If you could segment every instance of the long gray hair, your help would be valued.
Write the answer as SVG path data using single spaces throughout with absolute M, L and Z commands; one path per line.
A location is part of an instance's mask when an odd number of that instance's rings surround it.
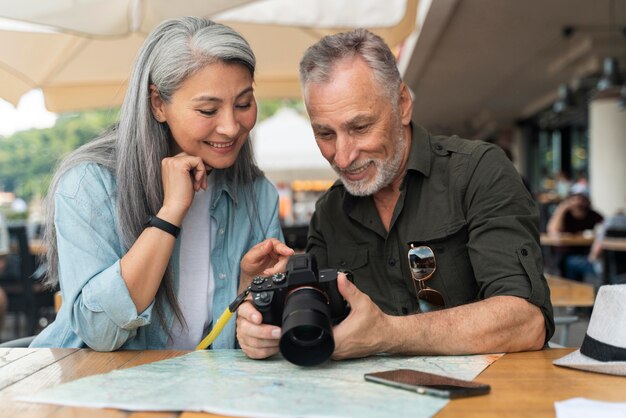
M 172 139 L 167 125 L 159 123 L 151 113 L 149 85 L 154 85 L 164 101 L 169 102 L 173 94 L 189 76 L 211 63 L 222 62 L 244 65 L 254 79 L 255 57 L 247 41 L 231 28 L 202 18 L 185 17 L 164 21 L 148 35 L 135 61 L 122 107 L 118 124 L 98 138 L 74 151 L 61 163 L 52 180 L 46 199 L 45 240 L 48 250 L 45 258 L 48 264 L 46 284 L 53 288 L 59 283 L 58 252 L 54 219 L 54 197 L 61 177 L 70 169 L 82 163 L 96 163 L 110 170 L 115 174 L 117 183 L 117 223 L 124 247 L 129 250 L 143 230 L 143 226 L 148 216 L 156 214 L 162 206 L 164 195 L 161 179 L 161 160 L 169 155 Z M 252 182 L 262 174 L 254 161 L 251 145 L 249 139 L 242 147 L 234 165 L 224 170 L 216 170 L 215 174 L 229 183 L 235 190 L 241 186 L 245 192 L 252 192 Z M 171 269 L 169 265 L 158 290 L 156 307 L 158 316 L 164 322 L 163 300 L 164 296 L 180 321 L 181 313 L 174 291 Z
M 306 101 L 307 97 L 307 84 L 312 83 L 325 83 L 329 81 L 335 65 L 341 61 L 360 56 L 372 70 L 375 78 L 383 90 L 394 103 L 398 101 L 400 92 L 399 87 L 402 81 L 394 55 L 382 38 L 365 29 L 354 29 L 356 30 L 326 36 L 307 49 L 300 63 L 300 77 L 302 89 Z

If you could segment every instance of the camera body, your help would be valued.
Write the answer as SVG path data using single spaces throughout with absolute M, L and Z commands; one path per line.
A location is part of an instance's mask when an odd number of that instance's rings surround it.
M 334 350 L 334 340 L 332 334 L 332 326 L 342 321 L 349 314 L 349 307 L 339 292 L 337 285 L 337 269 L 325 269 L 318 271 L 315 257 L 311 254 L 295 254 L 288 260 L 286 272 L 267 277 L 259 276 L 253 279 L 251 286 L 252 303 L 262 315 L 264 323 L 283 327 L 280 345 L 281 352 L 285 358 L 295 364 L 307 366 L 318 364 L 328 359 Z
M 251 287 L 251 293 L 254 306 L 263 315 L 263 323 L 280 326 L 283 322 L 283 312 L 287 295 L 300 289 L 311 288 L 316 289 L 326 297 L 333 326 L 345 318 L 349 311 L 343 298 L 337 289 L 337 269 L 324 269 L 318 272 L 315 257 L 311 254 L 297 254 L 290 257 L 288 261 L 286 273 L 279 273 L 269 277 L 259 276 L 253 279 Z

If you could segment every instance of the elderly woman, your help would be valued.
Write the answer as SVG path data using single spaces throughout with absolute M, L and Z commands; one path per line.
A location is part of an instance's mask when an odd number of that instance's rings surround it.
M 189 17 L 165 21 L 147 37 L 134 65 L 117 126 L 67 157 L 55 175 L 48 196 L 47 241 L 50 285 L 60 284 L 64 301 L 56 320 L 33 341 L 33 347 L 88 347 L 101 351 L 124 349 L 193 349 L 240 290 L 247 286 L 253 276 L 281 271 L 293 251 L 280 242 L 282 235 L 279 224 L 277 192 L 255 164 L 248 136 L 258 117 L 253 87 L 255 58 L 247 42 L 234 29 L 205 19 Z M 232 321 L 213 344 L 214 348 L 235 348 L 235 325 Z

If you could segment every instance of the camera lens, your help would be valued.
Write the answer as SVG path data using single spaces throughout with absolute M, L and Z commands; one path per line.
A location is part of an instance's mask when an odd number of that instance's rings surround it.
M 294 328 L 291 333 L 290 338 L 292 338 L 293 342 L 302 346 L 317 344 L 320 339 L 324 337 L 324 330 L 313 326 L 302 325 L 302 326 Z
M 311 287 L 301 287 L 294 290 L 288 295 L 283 312 L 282 336 L 280 342 L 280 350 L 285 359 L 300 366 L 311 366 L 323 363 L 329 358 L 334 350 L 330 310 L 325 295 L 321 290 Z

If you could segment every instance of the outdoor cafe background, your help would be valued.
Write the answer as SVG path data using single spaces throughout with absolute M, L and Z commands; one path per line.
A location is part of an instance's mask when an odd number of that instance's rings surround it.
M 96 0 L 80 2 L 85 7 L 63 10 L 64 2 L 26 0 L 18 3 L 0 0 L 0 17 L 48 25 L 0 31 L 0 96 L 17 105 L 22 94 L 33 88 L 41 88 L 48 108 L 59 114 L 56 125 L 50 129 L 23 131 L 0 139 L 0 204 L 7 217 L 30 220 L 29 235 L 36 238 L 41 199 L 57 158 L 95 136 L 115 119 L 115 110 L 84 110 L 117 108 L 123 94 L 124 82 L 132 58 L 146 31 L 166 16 L 181 14 L 212 16 L 236 27 L 250 40 L 259 60 L 257 90 L 262 112 L 253 136 L 260 165 L 275 182 L 281 195 L 281 213 L 285 228 L 306 226 L 316 198 L 335 177 L 316 151 L 299 97 L 297 64 L 303 50 L 322 35 L 356 26 L 366 26 L 378 32 L 394 47 L 402 75 L 415 94 L 415 112 L 420 123 L 433 132 L 489 140 L 508 150 L 542 208 L 542 225 L 564 195 L 556 176 L 565 172 L 572 181 L 587 180 L 595 208 L 607 217 L 625 204 L 626 152 L 626 112 L 621 111 L 622 71 L 626 63 L 626 40 L 621 33 L 626 21 L 626 0 L 562 0 L 521 2 L 493 0 L 400 0 L 361 2 L 322 0 L 231 1 L 232 10 L 223 10 L 223 1 L 178 2 L 171 8 L 166 1 L 119 1 L 113 5 Z M 290 128 L 263 138 L 263 130 L 272 126 L 288 125 L 286 121 L 273 124 L 274 118 L 300 119 L 303 132 Z M 12 200 L 19 198 L 27 202 L 28 212 L 15 213 L 10 210 Z M 93 11 L 100 3 L 107 5 L 94 21 Z M 291 110 L 276 112 L 284 102 Z

